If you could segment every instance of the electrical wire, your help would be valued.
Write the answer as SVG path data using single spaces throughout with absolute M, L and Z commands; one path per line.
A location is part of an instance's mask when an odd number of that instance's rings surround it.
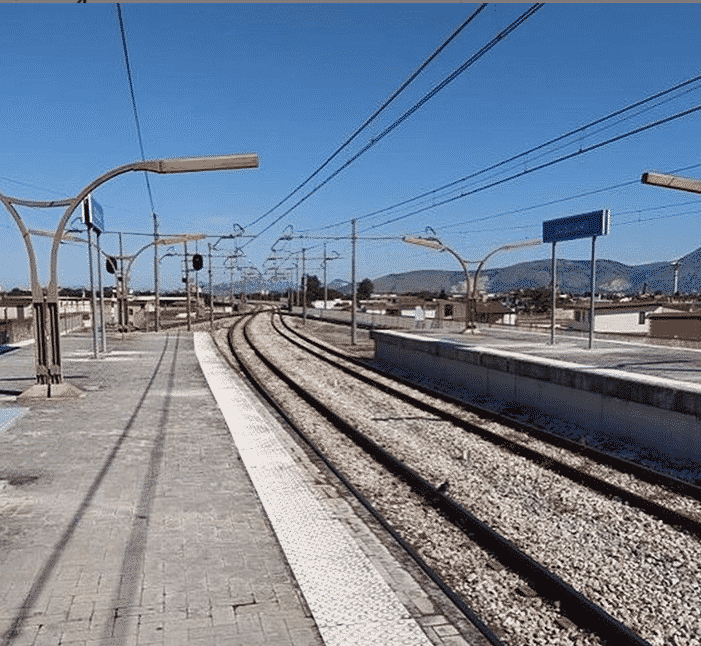
M 701 74 L 627 106 L 570 131 L 509 158 L 444 185 L 395 204 L 355 218 L 357 220 L 371 218 L 427 197 L 432 196 L 441 191 L 457 185 L 531 154 L 574 135 L 587 130 L 601 123 L 656 99 L 701 80 Z M 343 221 L 322 227 L 316 230 L 323 230 L 350 223 L 351 218 Z
M 128 52 L 125 32 L 121 8 L 121 3 L 117 3 L 117 10 L 123 48 L 124 57 L 129 84 L 132 104 L 142 161 L 146 161 L 145 156 L 143 143 L 134 90 Z M 155 218 L 155 210 L 152 193 L 148 176 L 148 172 L 144 170 L 144 175 L 152 213 Z
M 303 182 L 282 200 L 268 211 L 247 225 L 246 228 L 254 225 L 269 215 L 296 193 L 331 162 L 334 158 L 354 140 L 360 132 L 364 129 L 416 78 L 447 46 L 488 4 L 484 3 L 466 20 L 451 35 L 381 106 L 316 170 Z
M 419 213 L 469 196 L 554 165 L 611 144 L 615 142 L 696 112 L 701 110 L 701 104 L 694 107 L 637 128 L 609 139 L 568 154 L 526 170 L 489 183 L 436 203 L 432 205 L 415 210 L 410 213 L 390 219 L 365 229 L 365 231 L 385 226 Z M 471 222 L 492 219 L 499 216 L 487 216 L 469 221 Z
M 507 215 L 511 215 L 549 206 L 625 187 L 640 184 L 640 178 L 569 196 L 516 209 L 505 211 L 489 217 L 493 219 Z M 692 200 L 683 202 L 633 209 L 626 211 L 619 211 L 615 213 L 615 217 L 636 213 L 672 208 L 694 204 L 698 204 L 698 200 Z M 453 232 L 456 235 L 468 235 L 472 233 L 497 231 L 526 229 L 540 227 L 541 223 L 495 228 Z M 435 231 L 442 231 L 471 223 L 478 220 L 468 220 L 440 227 L 435 227 Z M 701 167 L 700 163 L 672 170 L 671 175 Z M 677 213 L 673 215 L 663 217 L 676 217 Z M 423 231 L 415 231 L 417 235 Z M 624 224 L 616 222 L 617 226 Z
M 415 104 L 392 124 L 374 138 L 326 179 L 318 185 L 311 191 L 249 240 L 245 246 L 268 230 L 336 176 L 351 164 L 409 117 L 479 59 L 542 7 L 544 3 L 536 3 L 489 42 Z

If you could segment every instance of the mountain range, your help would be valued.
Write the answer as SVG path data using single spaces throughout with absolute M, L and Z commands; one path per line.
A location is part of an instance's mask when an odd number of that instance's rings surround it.
M 638 265 L 626 265 L 612 260 L 600 259 L 596 261 L 596 291 L 603 293 L 620 293 L 629 294 L 660 291 L 665 294 L 672 294 L 674 289 L 674 272 L 672 263 L 664 261 Z M 464 272 L 457 271 L 425 269 L 399 273 L 394 273 L 373 278 L 374 293 L 389 293 L 404 294 L 424 291 L 453 293 L 464 290 Z M 480 273 L 480 289 L 490 293 L 504 293 L 522 289 L 549 287 L 551 280 L 551 260 L 545 259 L 521 263 L 503 268 L 483 269 Z M 576 260 L 557 259 L 557 278 L 558 288 L 561 293 L 582 294 L 589 291 L 591 262 L 587 260 Z M 683 294 L 701 292 L 701 248 L 679 259 L 678 276 L 678 291 Z M 328 287 L 349 294 L 352 285 L 338 278 L 330 283 Z M 215 287 L 217 293 L 228 291 L 228 284 L 222 284 Z M 234 289 L 239 292 L 242 286 L 235 284 Z

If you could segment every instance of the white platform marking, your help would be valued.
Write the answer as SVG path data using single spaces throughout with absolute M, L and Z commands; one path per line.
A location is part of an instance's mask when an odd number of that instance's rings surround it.
M 361 643 L 365 646 L 432 646 L 430 641 L 342 524 L 312 493 L 301 477 L 299 468 L 253 405 L 247 393 L 236 384 L 236 377 L 219 355 L 208 333 L 194 332 L 196 355 L 214 396 L 223 414 L 239 452 L 326 644 L 330 646 L 355 646 Z

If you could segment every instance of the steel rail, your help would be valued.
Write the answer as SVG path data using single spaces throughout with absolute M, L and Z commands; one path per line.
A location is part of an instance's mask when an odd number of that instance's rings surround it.
M 316 445 L 307 434 L 300 429 L 281 407 L 259 379 L 255 375 L 237 350 L 233 341 L 234 328 L 243 324 L 243 317 L 231 326 L 227 335 L 228 346 L 232 355 L 238 363 L 238 367 L 245 377 L 288 426 L 295 432 L 359 502 L 380 524 L 465 616 L 482 634 L 492 646 L 507 646 L 499 638 L 466 603 L 463 598 L 448 585 L 389 523 L 384 517 L 325 455 Z M 237 368 L 217 344 L 221 355 L 233 369 Z M 249 313 L 243 316 L 253 316 Z
M 300 343 L 283 335 L 286 340 L 346 374 L 378 389 L 387 394 L 426 412 L 439 417 L 448 422 L 514 454 L 529 460 L 554 473 L 612 499 L 618 498 L 631 506 L 659 519 L 672 526 L 684 529 L 701 539 L 701 521 L 697 518 L 683 514 L 596 476 L 585 472 L 547 455 L 509 439 L 426 402 L 421 401 L 410 395 L 337 363 Z
M 549 432 L 535 426 L 434 390 L 415 382 L 386 372 L 361 359 L 347 355 L 314 339 L 312 339 L 289 326 L 280 314 L 280 320 L 287 330 L 307 342 L 327 352 L 370 371 L 427 395 L 458 407 L 492 421 L 505 425 L 545 442 L 581 455 L 602 464 L 635 476 L 647 483 L 663 487 L 673 493 L 680 494 L 701 501 L 701 486 L 659 472 L 629 460 L 584 445 L 578 442 Z
M 561 613 L 583 629 L 596 632 L 601 638 L 621 646 L 651 646 L 648 642 L 527 554 L 421 476 L 351 425 L 289 377 L 251 343 L 246 324 L 244 334 L 259 360 L 301 398 L 394 475 L 405 482 L 451 522 L 513 572 L 525 580 L 543 598 L 553 602 L 559 602 Z

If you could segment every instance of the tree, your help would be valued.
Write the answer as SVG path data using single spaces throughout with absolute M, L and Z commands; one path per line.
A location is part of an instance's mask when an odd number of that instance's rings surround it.
M 324 288 L 317 276 L 307 274 L 306 279 L 306 295 L 308 304 L 317 300 L 323 300 L 324 296 Z
M 360 299 L 368 299 L 373 292 L 374 286 L 372 282 L 369 278 L 364 278 L 359 284 L 357 288 L 357 297 Z

